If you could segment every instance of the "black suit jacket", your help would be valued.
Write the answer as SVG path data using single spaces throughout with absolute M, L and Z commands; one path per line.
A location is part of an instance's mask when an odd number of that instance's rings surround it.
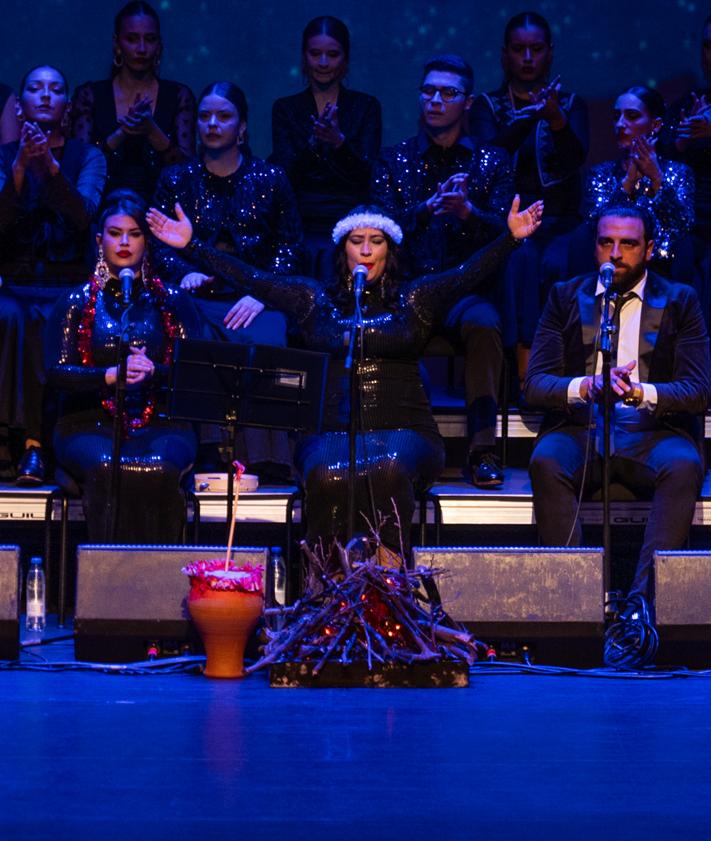
M 688 285 L 670 282 L 649 271 L 642 308 L 637 369 L 632 379 L 655 384 L 658 397 L 654 417 L 660 424 L 685 434 L 698 442 L 704 435 L 698 416 L 705 412 L 711 400 L 711 367 L 708 336 L 696 292 Z M 582 276 L 554 286 L 540 320 L 533 343 L 525 386 L 525 397 L 530 405 L 547 411 L 540 434 L 568 423 L 587 424 L 588 412 L 584 407 L 570 407 L 567 400 L 568 385 L 573 377 L 593 374 L 596 340 L 600 319 L 600 300 L 595 297 L 598 275 Z

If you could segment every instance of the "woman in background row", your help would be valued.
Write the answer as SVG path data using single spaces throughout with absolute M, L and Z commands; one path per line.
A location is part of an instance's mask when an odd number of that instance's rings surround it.
M 130 188 L 147 199 L 151 198 L 161 169 L 166 165 L 178 163 L 193 156 L 195 149 L 195 102 L 191 91 L 180 83 L 158 78 L 158 70 L 163 50 L 158 15 L 150 4 L 141 0 L 132 0 L 119 11 L 114 21 L 112 78 L 80 85 L 75 92 L 72 112 L 74 137 L 99 146 L 106 155 L 108 163 L 108 192 L 117 188 Z
M 8 446 L 8 430 L 18 430 L 25 445 L 17 472 L 18 483 L 37 484 L 45 479 L 45 466 L 41 448 L 44 365 L 42 339 L 45 322 L 54 304 L 66 288 L 86 279 L 89 230 L 99 205 L 106 178 L 106 163 L 101 151 L 78 140 L 66 138 L 69 97 L 67 81 L 60 69 L 41 65 L 29 71 L 20 84 L 19 104 L 22 127 L 20 140 L 0 147 L 0 275 L 3 279 L 0 300 L 0 468 L 5 479 L 15 472 Z
M 248 106 L 243 90 L 229 82 L 214 82 L 201 93 L 198 106 L 199 157 L 188 163 L 166 169 L 161 175 L 155 197 L 155 205 L 168 214 L 178 202 L 194 221 L 196 235 L 211 246 L 234 254 L 254 266 L 280 274 L 293 274 L 301 268 L 301 227 L 292 190 L 283 169 L 251 155 L 247 137 Z M 155 246 L 156 266 L 161 277 L 173 285 L 193 292 L 206 338 L 241 343 L 256 343 L 282 346 L 286 344 L 287 320 L 278 309 L 265 308 L 263 303 L 243 290 L 237 295 L 233 286 L 224 287 L 219 278 L 205 276 L 200 264 L 184 253 L 158 242 Z M 244 429 L 244 450 L 238 456 L 264 480 L 289 478 L 291 460 L 286 433 L 266 430 Z M 214 429 L 209 434 L 204 427 L 201 439 L 204 448 L 221 440 Z M 219 467 L 219 457 L 212 446 L 213 454 L 203 453 Z
M 524 377 L 530 347 L 546 293 L 542 269 L 543 253 L 555 238 L 574 229 L 581 222 L 580 209 L 582 188 L 581 171 L 587 156 L 589 141 L 587 106 L 577 94 L 563 91 L 557 78 L 550 79 L 554 53 L 551 29 L 546 19 L 533 11 L 511 17 L 505 28 L 502 55 L 504 82 L 498 90 L 477 96 L 470 113 L 470 131 L 479 141 L 505 148 L 513 158 L 515 188 L 525 206 L 539 199 L 544 199 L 546 215 L 535 236 L 512 256 L 507 266 L 504 284 L 505 296 L 502 303 L 505 345 L 518 343 L 519 377 Z
M 167 420 L 161 413 L 165 411 L 164 393 L 175 341 L 197 332 L 197 321 L 189 301 L 181 292 L 164 287 L 152 270 L 147 245 L 146 207 L 138 196 L 126 190 L 110 195 L 98 225 L 96 266 L 90 281 L 61 302 L 53 314 L 54 342 L 50 342 L 49 380 L 61 392 L 60 411 L 53 437 L 57 465 L 80 487 L 90 541 L 98 542 L 147 543 L 179 543 L 184 516 L 184 502 L 179 483 L 194 461 L 196 442 L 191 425 Z M 117 533 L 113 535 L 107 517 L 110 507 L 114 416 L 117 412 L 115 388 L 117 375 L 118 335 L 123 309 L 122 286 L 117 275 L 127 267 L 135 273 L 130 298 L 126 396 L 122 423 L 120 486 Z
M 294 189 L 304 229 L 306 247 L 311 259 L 308 273 L 323 280 L 330 280 L 332 267 L 330 233 L 335 223 L 349 208 L 368 199 L 371 167 L 379 151 L 381 140 L 381 110 L 379 102 L 372 96 L 346 88 L 343 84 L 350 58 L 350 33 L 344 22 L 330 16 L 321 16 L 309 22 L 302 33 L 302 69 L 309 85 L 302 93 L 276 100 L 273 106 L 272 117 L 273 152 L 270 160 L 285 169 Z
M 18 117 L 18 101 L 16 96 L 10 87 L 0 83 L 0 145 L 14 141 L 18 139 L 20 135 L 20 123 Z

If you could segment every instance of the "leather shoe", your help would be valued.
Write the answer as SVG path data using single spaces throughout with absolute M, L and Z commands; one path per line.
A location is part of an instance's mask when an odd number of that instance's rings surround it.
M 44 483 L 46 473 L 43 455 L 41 448 L 33 446 L 33 447 L 26 448 L 18 465 L 16 483 L 18 485 L 40 485 Z
M 504 481 L 504 472 L 499 458 L 493 452 L 470 453 L 469 461 L 463 472 L 464 478 L 475 486 L 481 488 L 487 488 L 500 487 Z

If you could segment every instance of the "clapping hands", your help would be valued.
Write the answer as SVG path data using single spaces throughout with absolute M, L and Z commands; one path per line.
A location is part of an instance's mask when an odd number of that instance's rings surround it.
M 468 198 L 468 175 L 464 173 L 455 173 L 444 182 L 438 185 L 437 191 L 427 202 L 427 206 L 432 214 L 436 216 L 448 214 L 452 214 L 463 220 L 469 217 L 474 208 Z
M 148 135 L 151 131 L 153 126 L 152 101 L 148 96 L 137 94 L 133 104 L 130 107 L 126 115 L 117 120 L 121 128 L 126 134 L 135 135 Z
M 312 141 L 336 148 L 338 148 L 345 142 L 345 137 L 340 130 L 338 122 L 338 108 L 336 104 L 327 103 L 322 112 L 318 117 L 311 117 L 312 123 Z

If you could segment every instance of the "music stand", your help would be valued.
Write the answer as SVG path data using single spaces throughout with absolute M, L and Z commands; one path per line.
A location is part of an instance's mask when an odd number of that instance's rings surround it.
M 234 501 L 234 456 L 237 427 L 242 426 L 279 430 L 308 434 L 320 432 L 329 359 L 329 354 L 267 345 L 249 344 L 232 344 L 220 341 L 180 340 L 176 344 L 169 387 L 168 416 L 173 419 L 218 424 L 227 428 L 229 455 L 227 500 L 227 523 L 232 521 Z

